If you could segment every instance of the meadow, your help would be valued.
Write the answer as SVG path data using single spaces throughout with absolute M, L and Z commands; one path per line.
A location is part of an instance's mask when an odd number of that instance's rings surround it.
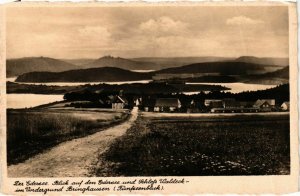
M 128 118 L 128 111 L 122 111 L 118 112 L 114 111 L 80 110 L 76 110 L 40 109 L 26 109 L 22 110 L 7 110 L 7 160 L 8 164 L 15 164 L 23 161 L 34 155 L 35 155 L 60 143 L 68 140 L 85 136 L 96 132 L 108 127 L 122 122 Z
M 102 166 L 95 169 L 96 176 L 198 176 L 253 175 L 286 175 L 290 173 L 289 114 L 277 115 L 264 115 L 243 116 L 238 114 L 233 116 L 209 117 L 210 116 L 198 117 L 154 117 L 140 116 L 135 124 L 123 137 L 119 138 L 103 156 L 99 157 Z

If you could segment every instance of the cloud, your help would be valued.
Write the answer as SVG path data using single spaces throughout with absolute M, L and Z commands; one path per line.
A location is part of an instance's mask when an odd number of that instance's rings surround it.
M 104 43 L 104 44 L 109 42 L 111 38 L 111 34 L 106 27 L 100 26 L 85 26 L 85 27 L 78 29 L 79 35 L 80 36 L 83 38 L 95 41 Z
M 243 55 L 264 56 L 288 56 L 288 8 L 271 8 L 253 9 L 242 7 L 237 10 L 235 6 L 224 9 L 203 7 L 195 8 L 185 8 L 178 5 L 171 9 L 150 8 L 151 6 L 144 9 L 128 7 L 124 8 L 75 8 L 59 8 L 19 9 L 11 8 L 7 12 L 7 55 L 11 58 L 30 56 L 47 56 L 59 58 L 97 58 L 101 56 L 110 54 L 115 56 L 130 57 L 153 56 L 237 56 Z M 41 23 L 40 18 L 45 15 L 45 20 Z
M 169 17 L 163 16 L 155 20 L 153 19 L 151 19 L 145 22 L 143 22 L 139 25 L 139 29 L 141 33 L 144 33 L 149 34 L 162 36 L 163 35 L 177 35 L 182 34 L 188 31 L 188 24 L 178 20 L 177 21 Z
M 226 24 L 231 25 L 249 25 L 264 24 L 264 21 L 260 20 L 256 20 L 245 16 L 236 16 L 238 17 L 233 17 L 226 20 Z

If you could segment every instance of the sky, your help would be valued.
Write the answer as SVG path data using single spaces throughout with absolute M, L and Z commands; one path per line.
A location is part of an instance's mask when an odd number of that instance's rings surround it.
M 173 57 L 200 56 L 236 57 L 243 56 L 272 57 L 288 57 L 288 8 L 284 6 L 195 6 L 123 6 L 105 7 L 10 7 L 6 9 L 7 58 L 16 58 L 36 56 L 45 56 L 55 58 L 73 59 L 88 58 L 99 58 L 106 55 L 118 56 L 126 58 L 141 57 Z

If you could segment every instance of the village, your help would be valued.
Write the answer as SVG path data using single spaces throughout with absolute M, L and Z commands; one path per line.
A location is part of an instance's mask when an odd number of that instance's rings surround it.
M 167 96 L 168 97 L 160 97 L 156 95 L 139 96 L 126 96 L 119 92 L 119 94 L 112 95 L 106 95 L 96 91 L 97 92 L 88 96 L 93 98 L 89 100 L 79 100 L 73 93 L 72 99 L 70 99 L 70 96 L 65 96 L 66 100 L 70 100 L 73 102 L 65 104 L 66 107 L 85 108 L 97 107 L 100 108 L 110 108 L 113 110 L 127 109 L 131 109 L 134 107 L 138 107 L 140 111 L 149 112 L 159 112 L 182 113 L 244 113 L 267 112 L 275 112 L 290 111 L 290 105 L 289 101 L 285 101 L 277 103 L 275 99 L 258 99 L 255 101 L 239 101 L 234 98 L 212 99 L 196 99 L 188 98 L 185 96 L 181 96 L 180 98 Z

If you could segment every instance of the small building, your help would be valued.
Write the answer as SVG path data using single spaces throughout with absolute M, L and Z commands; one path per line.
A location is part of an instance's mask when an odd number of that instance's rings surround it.
M 259 99 L 254 103 L 253 107 L 256 108 L 257 108 L 261 111 L 266 112 L 270 111 L 275 108 L 275 99 Z
M 112 109 L 116 110 L 119 109 L 124 109 L 124 107 L 128 104 L 127 100 L 123 97 L 116 95 L 118 96 L 114 96 L 110 97 L 112 99 L 111 103 L 112 105 Z
M 283 102 L 281 106 L 281 109 L 285 111 L 289 111 L 290 109 L 290 102 Z
M 180 107 L 181 109 L 181 103 L 179 99 L 175 98 L 158 98 L 156 101 L 154 109 L 155 112 L 173 112 L 179 109 Z
M 210 102 L 210 107 L 209 105 L 210 111 L 210 112 L 215 113 L 242 113 L 253 112 L 257 112 L 260 110 L 258 106 L 258 108 L 254 108 L 253 106 L 253 102 L 245 102 L 237 101 L 233 98 L 223 98 L 225 99 Z

